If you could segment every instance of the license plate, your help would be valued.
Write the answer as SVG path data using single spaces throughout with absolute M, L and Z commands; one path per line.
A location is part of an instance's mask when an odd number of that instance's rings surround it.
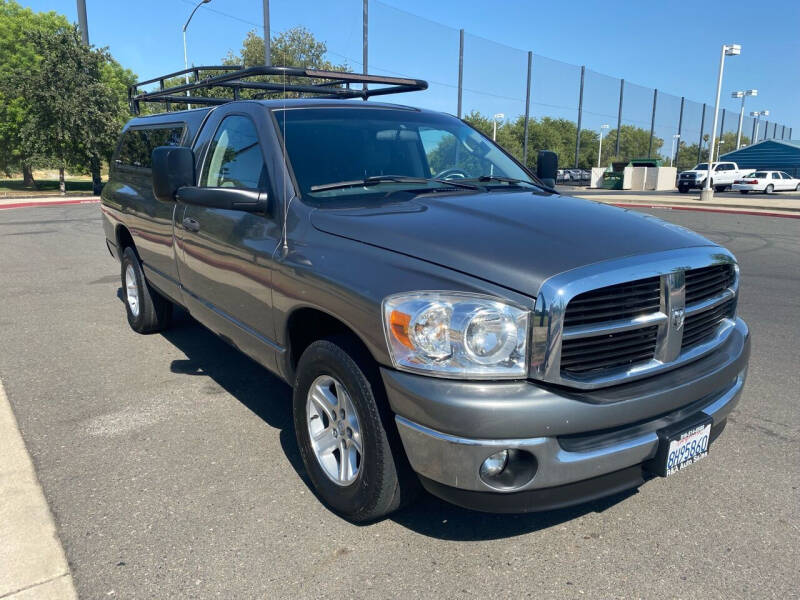
M 673 474 L 707 456 L 710 436 L 711 422 L 697 426 L 685 432 L 677 439 L 670 440 L 667 452 L 665 470 L 666 477 Z
M 659 436 L 659 446 L 656 456 L 646 464 L 648 469 L 662 476 L 669 476 L 691 465 L 707 456 L 709 448 L 712 418 L 703 416 L 698 419 L 674 425 L 658 432 Z

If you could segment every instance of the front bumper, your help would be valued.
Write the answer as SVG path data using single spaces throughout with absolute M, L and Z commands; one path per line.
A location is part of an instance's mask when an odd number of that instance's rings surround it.
M 746 378 L 750 349 L 749 333 L 745 323 L 738 318 L 730 337 L 712 353 L 688 365 L 663 374 L 627 384 L 579 393 L 569 390 L 526 382 L 467 382 L 443 380 L 382 369 L 386 390 L 410 464 L 430 491 L 456 503 L 486 510 L 513 511 L 540 510 L 584 501 L 640 484 L 643 479 L 641 464 L 655 456 L 659 442 L 657 430 L 704 413 L 713 419 L 712 437 L 720 432 L 728 415 L 738 401 Z M 535 476 L 521 485 L 500 490 L 487 484 L 479 475 L 480 466 L 487 457 L 502 449 L 526 450 L 536 458 Z
M 693 179 L 678 179 L 678 187 L 686 187 L 691 189 L 694 188 L 698 188 L 702 187 L 705 181 L 705 178 L 701 179 L 697 179 L 691 178 Z

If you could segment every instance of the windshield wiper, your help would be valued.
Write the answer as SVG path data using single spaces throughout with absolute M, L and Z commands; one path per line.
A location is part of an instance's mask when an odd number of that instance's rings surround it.
M 533 186 L 538 187 L 533 183 L 529 181 L 513 178 L 501 176 L 489 175 L 482 175 L 475 178 L 470 178 L 469 181 L 488 182 L 495 181 L 504 183 L 513 184 L 524 184 Z
M 351 187 L 359 187 L 376 185 L 382 183 L 419 184 L 426 184 L 433 182 L 456 187 L 471 189 L 473 190 L 478 189 L 475 185 L 465 183 L 461 183 L 443 179 L 430 179 L 415 177 L 396 175 L 379 175 L 377 176 L 372 176 L 359 180 L 352 180 L 316 185 L 311 187 L 310 191 L 315 192 L 346 188 Z

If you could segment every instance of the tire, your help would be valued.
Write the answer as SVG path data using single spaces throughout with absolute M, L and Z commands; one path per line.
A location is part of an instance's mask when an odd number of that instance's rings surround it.
M 767 194 L 772 194 L 774 190 L 774 185 L 772 184 L 770 184 L 766 186 L 764 193 Z
M 132 247 L 128 246 L 123 251 L 121 263 L 121 281 L 128 322 L 131 328 L 138 333 L 145 334 L 158 332 L 167 328 L 171 321 L 173 304 L 157 292 L 147 283 L 138 256 Z
M 683 194 L 684 194 L 688 192 L 689 188 L 685 186 L 679 186 L 678 189 L 679 192 Z
M 721 192 L 725 191 L 726 186 L 714 186 L 714 190 L 717 192 Z
M 296 437 L 301 456 L 315 492 L 325 505 L 353 523 L 376 520 L 398 509 L 416 495 L 419 484 L 404 454 L 385 395 L 379 373 L 372 357 L 349 337 L 343 336 L 314 342 L 303 353 L 298 364 L 293 396 L 293 412 Z M 355 448 L 356 459 L 350 465 L 355 464 L 355 468 L 341 470 L 342 456 L 351 457 Z M 337 405 L 345 410 L 345 419 L 329 416 L 336 413 Z M 325 391 L 326 402 L 313 401 L 311 392 L 319 399 L 320 390 Z M 312 443 L 312 428 L 314 432 L 318 450 Z M 349 445 L 343 449 L 342 441 Z
M 740 190 L 740 193 L 743 194 L 748 194 L 748 190 Z
M 795 191 L 796 191 L 800 192 L 800 184 L 798 184 L 795 189 Z

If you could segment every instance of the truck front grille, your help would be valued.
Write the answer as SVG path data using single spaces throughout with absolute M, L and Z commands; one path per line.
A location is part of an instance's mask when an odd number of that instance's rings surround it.
M 734 298 L 731 299 L 709 309 L 687 316 L 685 320 L 682 342 L 682 349 L 687 349 L 703 342 L 714 336 L 719 326 L 725 319 L 733 317 L 733 312 L 735 305 Z
M 685 276 L 686 288 L 685 302 L 687 306 L 719 295 L 726 289 L 730 288 L 733 284 L 735 276 L 733 265 L 713 265 L 711 266 L 687 271 Z
M 590 373 L 630 366 L 636 363 L 653 359 L 656 345 L 658 326 L 652 326 L 644 328 L 587 338 L 580 338 L 565 340 L 562 345 L 561 368 L 565 373 L 584 375 Z
M 578 295 L 569 302 L 565 316 L 564 326 L 569 327 L 617 320 L 634 318 L 640 315 L 659 311 L 660 295 L 660 277 L 651 278 L 605 287 Z
M 563 379 L 587 382 L 598 378 L 613 379 L 630 371 L 653 367 L 675 361 L 686 351 L 690 351 L 714 338 L 724 323 L 735 315 L 736 271 L 734 265 L 725 263 L 682 271 L 678 269 L 667 274 L 603 287 L 578 294 L 567 303 L 563 318 L 563 328 L 560 352 L 560 374 Z

